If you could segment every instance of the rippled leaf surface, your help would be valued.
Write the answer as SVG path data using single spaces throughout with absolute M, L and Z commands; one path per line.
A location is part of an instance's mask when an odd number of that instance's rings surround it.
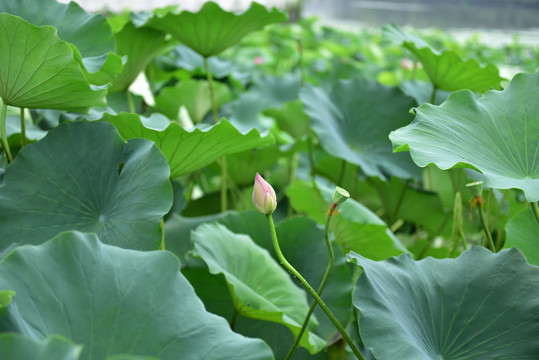
M 74 230 L 97 233 L 103 241 L 120 247 L 149 250 L 158 248 L 161 241 L 160 219 L 166 214 L 172 203 L 172 194 L 167 161 L 156 146 L 148 140 L 136 139 L 125 142 L 110 123 L 81 122 L 65 123 L 50 131 L 45 138 L 22 149 L 7 169 L 0 187 L 0 226 L 2 233 L 0 240 L 0 250 L 13 243 L 24 244 L 37 244 L 45 241 L 63 231 Z
M 485 248 L 473 247 L 456 259 L 437 259 L 429 258 L 415 262 L 409 254 L 379 262 L 372 261 L 353 253 L 348 254 L 348 260 L 360 266 L 363 271 L 356 285 L 353 299 L 354 305 L 360 312 L 359 322 L 360 334 L 367 348 L 380 360 L 406 359 L 429 360 L 497 359 L 512 358 L 532 359 L 539 355 L 539 268 L 526 263 L 524 256 L 516 249 L 507 250 L 494 254 Z
M 14 330 L 39 339 L 52 334 L 58 334 L 84 346 L 80 359 L 102 360 L 113 354 L 112 359 L 137 359 L 133 355 L 147 358 L 154 357 L 162 360 L 173 359 L 273 359 L 271 351 L 263 341 L 256 339 L 249 339 L 232 332 L 225 320 L 207 312 L 188 281 L 179 272 L 179 260 L 170 253 L 164 251 L 140 252 L 102 244 L 95 235 L 75 232 L 67 232 L 39 246 L 24 246 L 15 250 L 0 263 L 0 287 L 14 290 L 16 294 L 10 307 L 11 315 L 17 325 Z
M 477 100 L 471 91 L 462 91 L 454 93 L 440 106 L 425 104 L 416 109 L 416 118 L 410 125 L 392 132 L 388 135 L 393 143 L 394 152 L 410 151 L 413 160 L 419 167 L 424 167 L 432 163 L 444 170 L 455 167 L 468 167 L 483 173 L 486 186 L 500 189 L 517 188 L 523 190 L 528 201 L 539 201 L 539 99 L 539 74 L 517 74 L 504 91 L 489 91 Z

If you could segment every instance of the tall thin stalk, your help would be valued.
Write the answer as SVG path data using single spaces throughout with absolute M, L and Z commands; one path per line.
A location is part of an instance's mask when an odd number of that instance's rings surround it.
M 349 335 L 328 307 L 311 286 L 303 277 L 284 257 L 280 249 L 271 212 L 270 214 L 266 214 L 270 229 L 272 241 L 275 251 L 280 261 L 286 269 L 290 271 L 302 284 L 326 314 L 333 324 L 339 331 L 358 359 L 365 360 Z
M 20 119 L 21 137 L 21 148 L 25 146 L 26 144 L 26 140 L 25 121 L 25 110 L 24 108 L 20 108 Z
M 6 129 L 6 120 L 7 108 L 7 104 L 4 102 L 2 106 L 0 128 L 1 135 L 2 145 L 4 149 L 8 163 L 11 163 L 12 159 L 13 159 L 11 153 L 9 145 L 7 138 Z
M 209 88 L 211 104 L 212 104 L 212 111 L 214 122 L 215 123 L 219 122 L 218 114 L 217 105 L 215 97 L 215 91 L 214 87 L 213 78 L 209 65 L 208 58 L 204 56 L 204 64 Z M 220 195 L 221 203 L 221 211 L 225 211 L 228 209 L 227 196 L 227 165 L 226 156 L 223 156 L 220 161 L 221 169 L 221 191 Z
M 213 78 L 209 65 L 208 58 L 204 56 L 204 63 L 210 94 L 210 98 L 212 106 L 212 112 L 215 124 L 219 121 L 218 115 L 217 104 L 215 98 L 215 91 L 214 87 Z
M 437 89 L 435 85 L 433 83 L 433 88 L 431 94 L 430 100 L 430 104 L 433 104 L 433 106 L 435 101 Z
M 325 230 L 324 235 L 329 254 L 329 262 L 317 292 L 318 296 L 321 296 L 334 262 L 334 254 L 333 250 L 329 236 L 329 227 L 331 219 L 334 213 L 335 208 L 332 204 L 328 210 L 326 218 Z M 308 312 L 306 316 L 301 329 L 292 347 L 289 351 L 284 360 L 289 360 L 292 355 L 299 344 L 304 333 L 306 329 L 311 316 L 317 304 L 317 303 L 314 299 L 311 304 Z

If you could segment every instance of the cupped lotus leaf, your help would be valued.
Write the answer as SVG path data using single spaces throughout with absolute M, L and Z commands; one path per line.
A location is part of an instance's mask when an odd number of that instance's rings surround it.
M 489 91 L 477 100 L 472 92 L 465 90 L 454 93 L 440 106 L 425 104 L 416 109 L 416 118 L 410 125 L 392 132 L 389 136 L 393 144 L 394 152 L 410 151 L 412 159 L 421 168 L 433 163 L 443 170 L 455 167 L 467 167 L 480 171 L 484 176 L 485 186 L 500 189 L 517 188 L 523 190 L 528 201 L 539 201 L 539 92 L 539 74 L 517 74 L 506 89 L 502 91 Z
M 151 141 L 139 139 L 124 141 L 109 123 L 80 122 L 65 123 L 50 131 L 45 138 L 22 149 L 7 169 L 0 190 L 0 226 L 2 233 L 0 240 L 0 250 L 15 242 L 19 244 L 36 244 L 44 242 L 63 231 L 74 230 L 97 233 L 104 242 L 122 247 L 147 250 L 157 249 L 161 242 L 160 220 L 166 214 L 172 203 L 172 194 L 167 161 Z
M 416 36 L 408 34 L 396 25 L 387 25 L 383 28 L 384 36 L 388 38 L 398 45 L 402 45 L 418 58 L 434 86 L 438 89 L 450 91 L 455 91 L 465 89 L 482 92 L 493 88 L 498 90 L 503 79 L 500 77 L 498 68 L 491 64 L 482 67 L 475 59 L 463 60 L 453 51 L 445 51 L 440 53 L 430 46 L 420 38 Z
M 353 253 L 347 256 L 348 260 L 360 266 L 363 270 L 356 284 L 353 299 L 354 306 L 360 311 L 359 322 L 361 339 L 378 360 L 399 359 L 431 360 L 536 358 L 539 352 L 539 268 L 526 263 L 524 256 L 517 249 L 505 250 L 495 254 L 484 248 L 473 247 L 455 259 L 437 259 L 429 258 L 415 262 L 409 254 L 379 262 L 372 261 Z
M 409 124 L 412 120 L 409 110 L 415 105 L 414 100 L 395 87 L 391 88 L 368 80 L 356 78 L 349 80 L 343 80 L 336 83 L 329 95 L 323 89 L 309 86 L 301 90 L 300 97 L 304 104 L 305 113 L 310 116 L 312 129 L 316 132 L 324 149 L 332 155 L 343 159 L 355 165 L 359 165 L 365 174 L 382 178 L 392 175 L 403 178 L 418 177 L 419 170 L 408 156 L 396 156 L 392 153 L 391 144 L 387 137 L 389 132 L 398 128 Z
M 251 318 L 281 323 L 288 327 L 296 337 L 299 332 L 302 324 L 309 307 L 307 301 L 306 293 L 295 284 L 285 270 L 271 256 L 267 250 L 256 245 L 250 237 L 242 234 L 235 234 L 222 225 L 218 224 L 203 224 L 192 233 L 191 238 L 194 243 L 194 255 L 203 259 L 212 274 L 223 274 L 228 283 L 235 307 L 239 314 Z M 300 346 L 307 348 L 312 354 L 321 350 L 325 346 L 325 342 L 311 331 L 319 324 L 314 317 L 312 317 L 305 335 L 300 342 Z
M 212 109 L 212 104 L 209 96 L 210 92 L 209 84 L 207 81 L 190 79 L 178 83 L 172 87 L 165 87 L 155 98 L 156 109 L 171 119 L 177 119 L 179 114 L 180 107 L 184 105 L 194 123 L 199 123 L 203 120 L 205 115 L 209 113 Z M 230 100 L 230 90 L 226 85 L 220 82 L 214 82 L 214 94 L 216 103 L 218 108 Z
M 38 340 L 16 333 L 2 333 L 0 336 L 0 352 L 3 360 L 52 360 L 78 360 L 83 346 L 73 344 L 63 337 L 57 336 L 52 336 L 43 340 Z
M 123 65 L 121 57 L 114 53 L 116 46 L 114 38 L 107 20 L 101 15 L 97 14 L 91 15 L 87 13 L 75 2 L 64 4 L 54 0 L 0 0 L 0 11 L 21 17 L 30 23 L 37 26 L 50 25 L 55 27 L 58 32 L 58 38 L 76 46 L 73 50 L 76 54 L 77 61 L 84 65 L 83 71 L 91 84 L 103 85 L 111 81 L 113 77 L 121 71 Z
M 17 318 L 18 327 L 14 330 L 34 338 L 41 339 L 52 334 L 58 334 L 84 346 L 80 359 L 100 360 L 117 354 L 164 359 L 273 359 L 270 349 L 261 340 L 249 339 L 232 332 L 224 319 L 208 313 L 188 282 L 179 271 L 180 264 L 177 258 L 167 251 L 140 252 L 102 244 L 96 235 L 76 232 L 66 232 L 39 246 L 23 246 L 16 249 L 0 263 L 0 288 L 9 288 L 16 292 L 11 308 L 12 316 Z
M 527 209 L 522 211 L 515 217 L 509 221 L 505 227 L 506 235 L 506 241 L 504 247 L 505 248 L 515 247 L 522 251 L 530 264 L 539 266 L 539 224 L 534 217 L 531 209 Z
M 271 23 L 287 21 L 286 15 L 275 8 L 271 10 L 260 4 L 253 2 L 248 10 L 240 14 L 225 11 L 217 4 L 211 1 L 204 4 L 198 12 L 182 11 L 178 13 L 168 12 L 164 14 L 160 11 L 153 14 L 153 16 L 136 24 L 152 27 L 170 34 L 204 57 L 209 57 L 217 55 L 228 48 L 238 43 L 243 37 L 252 32 L 258 30 Z
M 4 30 L 0 34 L 0 96 L 7 105 L 29 108 L 58 109 L 85 112 L 93 105 L 105 105 L 106 90 L 93 90 L 83 74 L 79 63 L 75 61 L 72 48 L 69 44 L 59 39 L 56 34 L 56 29 L 50 26 L 37 27 L 18 17 L 10 14 L 0 13 L 0 25 Z
M 353 250 L 371 259 L 380 260 L 407 252 L 407 250 L 387 227 L 385 223 L 367 208 L 352 198 L 339 206 L 338 215 L 331 221 L 331 229 L 334 234 L 336 242 L 346 251 Z M 309 183 L 305 181 L 296 181 L 287 189 L 286 193 L 294 209 L 316 220 L 321 224 L 325 224 L 327 211 L 332 201 L 333 190 L 319 184 L 316 189 Z
M 136 114 L 121 113 L 117 115 L 104 114 L 103 120 L 107 121 L 116 126 L 121 136 L 126 139 L 141 138 L 152 140 L 161 150 L 169 162 L 171 173 L 171 179 L 200 169 L 225 155 L 231 154 L 249 149 L 274 143 L 274 137 L 269 133 L 261 134 L 255 129 L 243 134 L 225 119 L 206 130 L 195 129 L 191 131 L 186 130 L 176 123 L 170 122 L 159 127 L 149 126 Z
M 117 53 L 123 56 L 127 56 L 127 61 L 122 71 L 112 82 L 109 92 L 112 93 L 126 91 L 135 80 L 140 73 L 144 70 L 151 60 L 163 51 L 169 46 L 169 41 L 166 40 L 166 34 L 160 31 L 146 27 L 140 28 L 135 28 L 132 23 L 126 23 L 121 30 L 114 35 L 117 43 Z

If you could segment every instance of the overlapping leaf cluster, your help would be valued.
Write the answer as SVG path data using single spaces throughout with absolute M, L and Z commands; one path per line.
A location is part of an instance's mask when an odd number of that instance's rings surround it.
M 2 153 L 0 169 L 0 353 L 3 359 L 283 359 L 299 332 L 311 299 L 275 258 L 265 218 L 255 211 L 250 199 L 255 172 L 263 173 L 277 191 L 276 231 L 284 254 L 315 288 L 321 282 L 328 259 L 323 228 L 334 184 L 348 189 L 353 198 L 340 206 L 330 228 L 336 258 L 323 298 L 360 347 L 365 359 L 475 359 L 538 356 L 539 226 L 529 206 L 539 200 L 539 74 L 519 74 L 505 83 L 496 67 L 461 57 L 460 51 L 442 51 L 392 25 L 376 35 L 347 34 L 303 19 L 299 24 L 277 24 L 261 32 L 262 26 L 286 21 L 285 13 L 254 3 L 242 13 L 227 12 L 211 1 L 195 13 L 171 8 L 109 16 L 90 15 L 75 4 L 64 5 L 52 0 L 0 1 L 0 97 L 2 101 Z M 317 307 L 293 359 L 350 359 L 354 358 L 325 314 Z M 486 186 L 484 204 L 498 255 L 479 247 L 484 242 L 475 209 L 470 209 L 465 184 L 480 177 Z M 143 74 L 150 92 L 143 97 L 131 92 L 133 81 Z M 392 56 L 412 58 L 414 68 L 387 63 Z M 220 121 L 211 117 L 215 105 Z

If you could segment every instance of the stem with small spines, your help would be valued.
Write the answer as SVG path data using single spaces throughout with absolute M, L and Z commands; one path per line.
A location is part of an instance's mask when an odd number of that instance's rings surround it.
M 349 335 L 322 299 L 318 295 L 312 287 L 303 277 L 284 257 L 280 249 L 272 216 L 272 214 L 266 214 L 268 221 L 273 245 L 278 258 L 285 268 L 291 272 L 302 284 L 326 314 L 333 324 L 339 331 L 358 359 L 365 360 Z
M 324 235 L 329 254 L 329 262 L 317 292 L 318 296 L 321 296 L 334 262 L 334 254 L 333 250 L 329 236 L 329 227 L 331 219 L 336 209 L 336 205 L 332 204 L 328 210 L 326 218 L 325 230 Z M 308 312 L 306 316 L 301 329 L 292 347 L 289 351 L 284 360 L 289 360 L 292 355 L 299 344 L 308 324 L 311 316 L 317 304 L 317 303 L 314 299 L 311 304 Z

